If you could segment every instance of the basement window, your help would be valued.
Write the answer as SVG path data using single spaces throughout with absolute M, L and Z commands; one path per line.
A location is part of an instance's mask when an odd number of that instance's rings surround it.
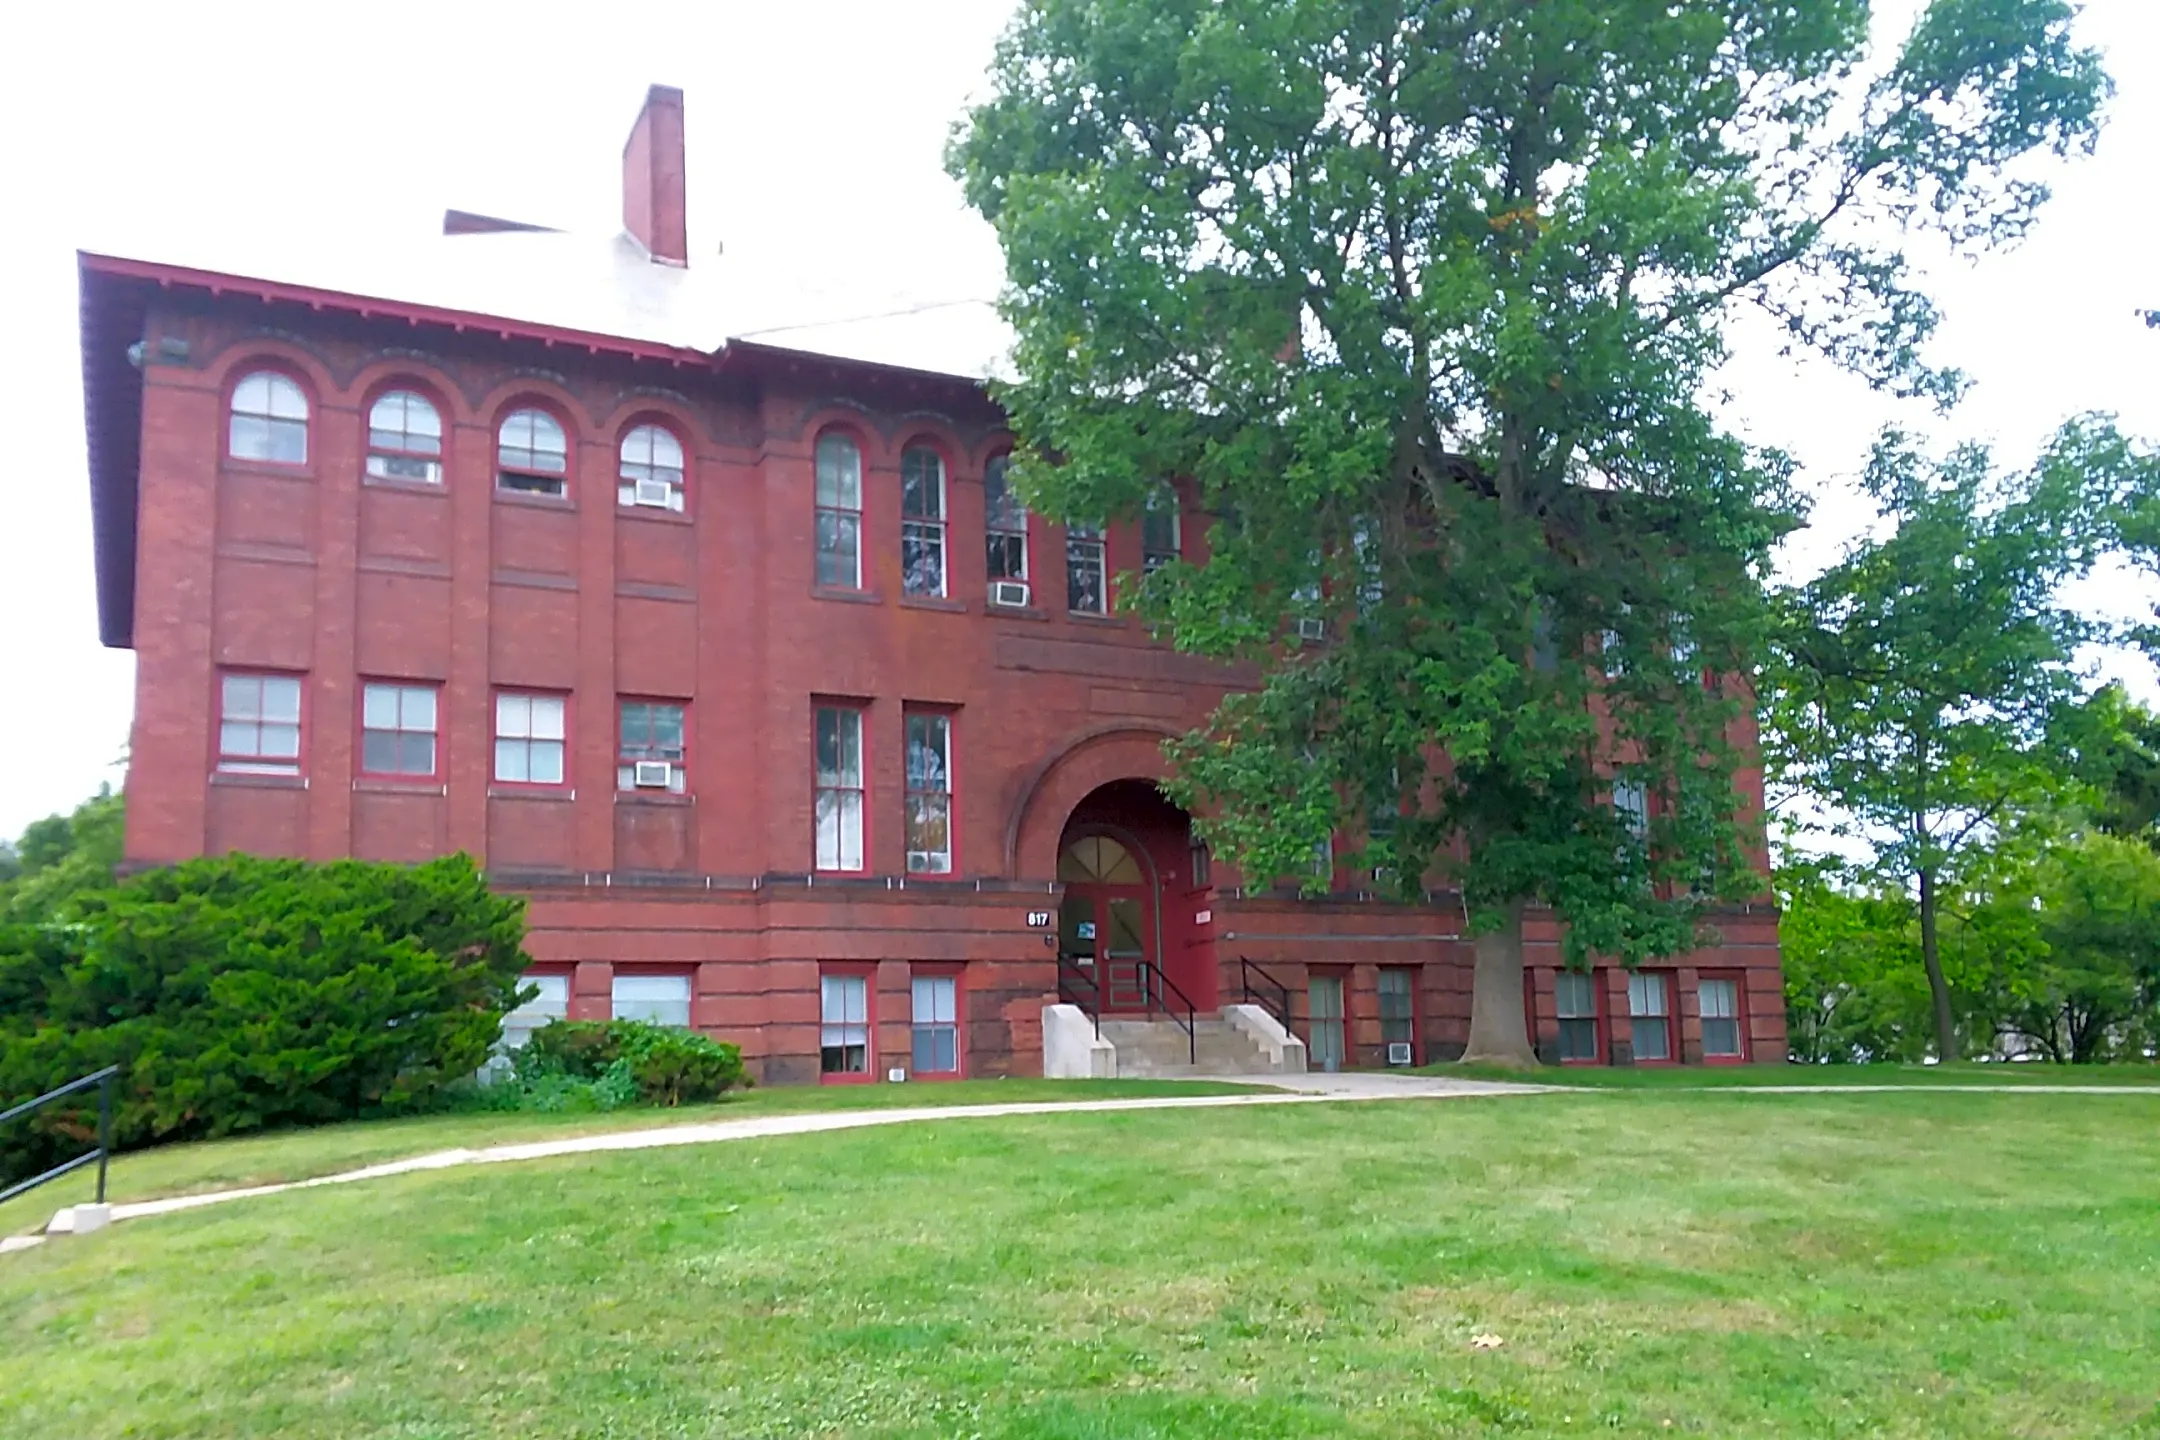
M 688 974 L 628 974 L 618 971 L 611 980 L 611 1003 L 613 1018 L 687 1030 L 690 1026 L 691 980 Z
M 1555 976 L 1555 995 L 1559 1032 L 1559 1055 L 1562 1063 L 1596 1063 L 1600 1059 L 1595 984 L 1592 974 L 1578 971 L 1561 970 Z
M 1670 1028 L 1670 994 L 1666 975 L 1656 972 L 1637 971 L 1629 976 L 1629 1006 L 1632 1054 L 1636 1062 L 1662 1062 L 1672 1059 Z
M 529 408 L 515 411 L 504 419 L 498 431 L 498 490 L 558 498 L 565 497 L 568 468 L 566 435 L 559 421 L 542 410 Z

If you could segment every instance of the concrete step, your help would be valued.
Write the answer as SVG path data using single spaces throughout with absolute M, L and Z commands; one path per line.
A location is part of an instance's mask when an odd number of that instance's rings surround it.
M 1276 1073 L 1276 1067 L 1265 1052 L 1249 1035 L 1217 1016 L 1198 1018 L 1190 1040 L 1182 1026 L 1171 1020 L 1103 1020 L 1101 1036 L 1116 1049 L 1116 1074 L 1132 1078 L 1167 1078 L 1179 1076 L 1232 1076 Z

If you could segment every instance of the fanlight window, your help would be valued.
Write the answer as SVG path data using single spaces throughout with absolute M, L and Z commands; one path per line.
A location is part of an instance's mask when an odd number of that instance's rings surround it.
M 307 459 L 309 404 L 295 381 L 276 372 L 262 371 L 247 375 L 235 386 L 230 405 L 228 452 L 233 458 L 287 464 L 304 464 Z
M 1120 842 L 1105 836 L 1085 836 L 1069 845 L 1059 859 L 1058 880 L 1065 882 L 1124 884 L 1144 884 L 1145 878 L 1135 857 Z
M 433 483 L 441 483 L 442 424 L 434 404 L 415 392 L 399 390 L 385 393 L 370 407 L 366 474 L 374 478 Z
M 646 424 L 631 430 L 622 441 L 619 457 L 618 503 L 626 507 L 643 506 L 681 512 L 684 508 L 684 458 L 680 443 L 672 433 L 661 426 Z
M 498 489 L 560 498 L 566 493 L 567 461 L 567 440 L 562 426 L 551 415 L 536 409 L 522 409 L 509 414 L 500 425 L 498 435 Z

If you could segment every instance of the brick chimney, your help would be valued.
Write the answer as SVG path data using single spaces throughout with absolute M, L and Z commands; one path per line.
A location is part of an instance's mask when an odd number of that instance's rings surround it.
M 686 221 L 686 185 L 683 92 L 677 88 L 653 84 L 625 145 L 623 165 L 623 213 L 625 229 L 646 248 L 654 262 L 679 266 L 688 264 Z

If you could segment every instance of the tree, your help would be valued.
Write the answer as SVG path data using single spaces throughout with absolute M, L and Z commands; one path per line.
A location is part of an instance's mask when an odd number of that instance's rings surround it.
M 2089 147 L 2106 81 L 2059 0 L 1934 0 L 1885 70 L 1862 80 L 1869 12 L 1859 1 L 1456 0 L 1029 0 L 999 48 L 989 97 L 956 132 L 949 163 L 1004 244 L 1018 380 L 1000 391 L 1025 446 L 1012 473 L 1032 505 L 1069 522 L 1135 514 L 1174 476 L 1214 515 L 1205 565 L 1172 564 L 1127 589 L 1182 650 L 1257 663 L 1262 680 L 1171 750 L 1174 790 L 1247 880 L 1303 876 L 1332 831 L 1354 837 L 1354 860 L 1413 896 L 1433 874 L 1459 886 L 1477 939 L 1469 1058 L 1529 1061 L 1521 1003 L 1524 912 L 1550 905 L 1575 962 L 1598 952 L 1631 962 L 1698 944 L 1709 902 L 1761 888 L 1733 776 L 1747 752 L 1769 546 L 1794 513 L 1785 459 L 1743 445 L 1714 418 L 1708 384 L 1736 306 L 1761 306 L 1794 336 L 1896 393 L 1948 399 L 1961 382 L 1920 357 L 1936 318 L 1895 248 L 1908 228 L 1930 227 L 1968 250 L 2019 235 L 2046 192 L 2004 168 L 2028 152 Z M 1328 643 L 1299 645 L 1299 620 L 1324 622 Z
M 1863 481 L 1890 530 L 1864 539 L 1814 581 L 1784 592 L 1766 750 L 1778 782 L 1826 807 L 1812 828 L 1863 840 L 1877 884 L 1912 888 L 1917 908 L 1921 959 L 1932 997 L 1938 1057 L 1957 1059 L 1956 1010 L 1941 961 L 1939 884 L 1968 848 L 1986 845 L 2014 815 L 2056 804 L 2075 788 L 2074 768 L 2055 738 L 2074 721 L 2083 689 L 2073 655 L 2099 629 L 2060 602 L 2061 585 L 2090 568 L 2104 541 L 2102 515 L 2118 477 L 2110 458 L 2121 452 L 2111 428 L 2075 421 L 2058 435 L 2030 472 L 2000 477 L 1985 450 L 1971 445 L 1934 464 L 1893 433 L 1878 443 Z
M 12 878 L 0 869 L 0 922 L 40 922 L 57 916 L 75 898 L 113 884 L 114 870 L 122 858 L 125 826 L 124 798 L 105 787 L 67 816 L 54 815 L 32 823 L 14 848 L 19 870 Z
M 2030 885 L 2005 897 L 2038 934 L 2038 953 L 2018 972 L 1999 1009 L 1998 1029 L 2032 1045 L 2057 1063 L 2086 1063 L 2117 1058 L 2142 1058 L 2153 1037 L 2153 1005 L 2160 1000 L 2160 859 L 2144 844 L 2098 833 L 2069 835 L 2047 849 L 2030 872 Z

